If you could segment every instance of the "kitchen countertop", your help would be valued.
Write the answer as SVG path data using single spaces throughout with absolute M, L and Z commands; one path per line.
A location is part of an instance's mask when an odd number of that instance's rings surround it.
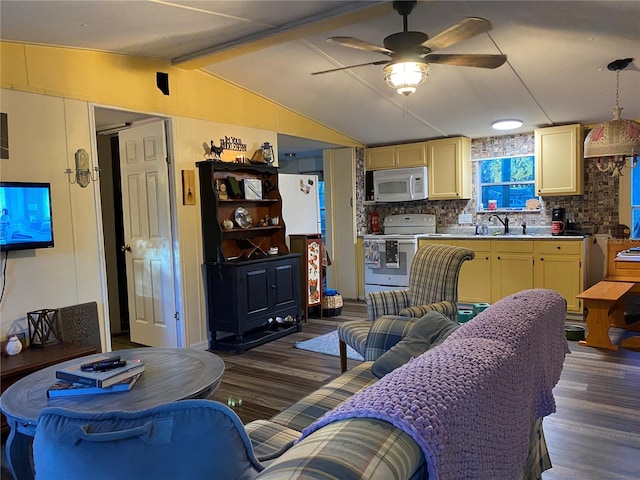
M 577 235 L 552 235 L 550 232 L 550 227 L 540 226 L 527 226 L 527 234 L 522 234 L 522 227 L 518 225 L 510 226 L 510 233 L 504 235 L 502 227 L 490 226 L 488 235 L 475 235 L 475 227 L 460 226 L 442 227 L 438 227 L 438 233 L 432 234 L 419 234 L 420 238 L 446 239 L 479 240 L 487 240 L 491 239 L 504 240 L 555 240 L 559 241 L 580 240 L 591 235 L 587 234 Z

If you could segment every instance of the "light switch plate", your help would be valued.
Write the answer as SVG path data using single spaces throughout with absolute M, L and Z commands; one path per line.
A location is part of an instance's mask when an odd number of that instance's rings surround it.
M 458 219 L 458 223 L 462 225 L 463 224 L 471 224 L 472 222 L 472 215 L 470 214 L 459 214 Z

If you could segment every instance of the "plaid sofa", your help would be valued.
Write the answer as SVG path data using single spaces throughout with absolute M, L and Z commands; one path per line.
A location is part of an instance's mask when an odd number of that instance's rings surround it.
M 426 463 L 422 451 L 409 435 L 387 422 L 366 418 L 356 418 L 338 421 L 324 426 L 297 444 L 293 444 L 304 428 L 357 392 L 378 381 L 371 371 L 373 361 L 366 361 L 348 371 L 270 419 L 251 422 L 245 426 L 253 445 L 256 456 L 266 467 L 256 478 L 279 480 L 324 479 L 343 480 L 358 479 L 381 480 L 414 480 L 428 478 Z M 406 335 L 415 319 L 408 322 L 406 318 L 386 316 L 372 323 L 372 334 L 367 344 L 367 357 L 373 359 L 388 350 Z M 521 480 L 540 479 L 542 471 L 551 467 L 542 429 L 542 421 L 538 420 L 532 425 L 530 435 L 529 458 L 522 472 Z

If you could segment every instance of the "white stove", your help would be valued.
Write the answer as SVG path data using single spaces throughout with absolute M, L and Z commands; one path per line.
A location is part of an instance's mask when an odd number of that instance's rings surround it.
M 364 236 L 365 289 L 365 293 L 397 289 L 406 289 L 409 285 L 409 275 L 410 267 L 418 247 L 419 238 L 431 236 L 440 236 L 436 231 L 436 219 L 434 214 L 406 214 L 404 215 L 391 215 L 384 218 L 383 222 L 384 234 L 372 234 Z

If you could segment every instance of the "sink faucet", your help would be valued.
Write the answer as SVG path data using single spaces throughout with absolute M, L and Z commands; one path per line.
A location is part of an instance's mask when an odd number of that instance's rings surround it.
M 500 218 L 497 214 L 492 214 L 488 219 L 489 222 L 493 217 L 497 218 L 504 227 L 504 234 L 508 234 L 509 232 L 509 220 L 506 214 L 504 220 Z

